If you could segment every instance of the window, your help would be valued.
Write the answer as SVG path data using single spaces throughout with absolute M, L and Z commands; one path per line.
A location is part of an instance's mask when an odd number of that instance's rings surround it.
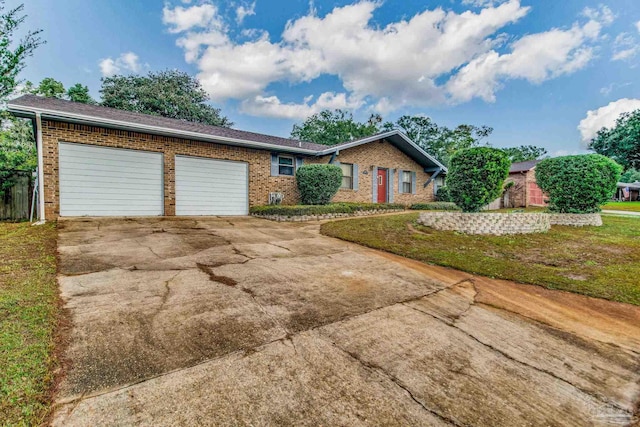
M 341 189 L 353 189 L 353 164 L 343 163 L 339 163 L 342 170 L 342 182 Z
M 402 171 L 402 177 L 401 175 L 402 183 L 402 192 L 405 193 L 412 193 L 412 172 L 410 171 Z
M 292 176 L 294 175 L 294 161 L 293 157 L 283 156 L 278 156 L 278 171 L 279 175 L 283 175 Z

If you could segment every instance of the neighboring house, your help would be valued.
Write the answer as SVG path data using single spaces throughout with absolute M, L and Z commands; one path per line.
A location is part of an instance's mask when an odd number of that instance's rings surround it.
M 250 206 L 265 204 L 281 195 L 283 204 L 294 204 L 300 202 L 295 179 L 296 170 L 305 163 L 336 163 L 343 169 L 343 185 L 333 200 L 348 202 L 393 202 L 407 204 L 434 200 L 434 178 L 446 170 L 442 164 L 421 149 L 400 131 L 393 131 L 333 146 L 326 146 L 283 138 L 50 98 L 26 95 L 9 102 L 8 108 L 15 116 L 33 119 L 38 147 L 39 177 L 39 219 L 55 219 L 59 216 L 210 215 L 247 215 Z
M 503 206 L 515 208 L 533 206 L 546 206 L 544 194 L 536 182 L 535 171 L 536 165 L 540 160 L 531 160 L 533 161 L 518 162 L 511 165 L 507 182 L 514 182 L 513 186 L 507 191 L 503 197 Z
M 614 200 L 623 201 L 636 201 L 640 200 L 640 182 L 637 181 L 633 183 L 629 183 L 617 182 L 617 190 L 614 196 Z

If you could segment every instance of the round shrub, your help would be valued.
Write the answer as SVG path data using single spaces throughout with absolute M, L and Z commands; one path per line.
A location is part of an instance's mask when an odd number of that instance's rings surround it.
M 445 186 L 441 186 L 443 187 L 439 187 L 436 193 L 436 201 L 441 202 L 452 202 L 450 194 L 448 188 Z
M 567 156 L 545 159 L 536 165 L 536 180 L 540 188 L 549 196 L 549 209 L 554 212 L 567 213 L 591 213 L 600 211 L 600 206 L 608 201 L 615 192 L 622 172 L 622 167 L 610 158 L 597 154 Z
M 508 175 L 510 164 L 509 158 L 503 150 L 485 147 L 476 147 L 457 151 L 451 158 L 446 181 L 447 187 L 451 200 L 465 212 L 478 212 L 484 206 L 493 201 L 501 195 L 503 190 L 503 184 Z
M 302 204 L 307 205 L 321 205 L 329 203 L 340 187 L 342 180 L 342 172 L 339 166 L 328 164 L 311 164 L 301 166 L 296 173 L 296 178 L 297 184 L 300 194 Z

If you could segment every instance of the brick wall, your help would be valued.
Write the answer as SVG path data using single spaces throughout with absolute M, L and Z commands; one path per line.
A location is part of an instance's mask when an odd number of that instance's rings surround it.
M 433 181 L 424 189 L 423 184 L 429 179 L 430 174 L 424 172 L 424 168 L 389 142 L 385 140 L 370 143 L 339 151 L 336 161 L 343 163 L 359 164 L 359 191 L 340 189 L 332 201 L 339 202 L 358 202 L 371 203 L 373 199 L 372 189 L 373 167 L 395 169 L 392 185 L 394 196 L 394 202 L 408 205 L 420 202 L 429 202 L 434 200 Z M 416 173 L 416 194 L 398 193 L 398 181 L 399 177 L 398 170 L 412 171 Z M 328 163 L 329 156 L 321 158 L 313 159 L 310 162 Z
M 43 121 L 44 190 L 45 204 L 45 214 L 48 220 L 59 217 L 58 142 L 70 142 L 117 148 L 132 149 L 164 153 L 164 214 L 170 216 L 175 214 L 175 155 L 184 155 L 247 162 L 249 167 L 249 206 L 268 204 L 268 192 L 283 192 L 285 204 L 296 204 L 299 199 L 295 178 L 288 176 L 270 177 L 271 152 L 267 150 L 259 150 L 198 141 L 90 126 L 52 121 Z M 346 163 L 355 163 L 359 165 L 359 191 L 347 190 L 340 190 L 333 201 L 358 202 L 372 202 L 372 166 L 395 169 L 393 187 L 396 203 L 408 204 L 433 200 L 433 182 L 425 189 L 423 185 L 429 177 L 422 167 L 387 141 L 371 143 L 341 151 L 337 160 Z M 417 172 L 417 194 L 398 194 L 398 168 Z M 305 157 L 305 163 L 327 163 L 330 158 Z
M 175 215 L 175 155 L 186 155 L 228 160 L 243 161 L 249 163 L 249 206 L 268 204 L 268 192 L 277 191 L 285 193 L 285 202 L 293 204 L 299 199 L 294 177 L 270 177 L 270 168 L 271 156 L 269 151 L 261 150 L 197 141 L 89 126 L 49 121 L 43 121 L 44 185 L 46 219 L 56 219 L 59 215 L 58 152 L 58 142 L 71 142 L 118 148 L 133 149 L 164 153 L 164 209 L 165 215 Z

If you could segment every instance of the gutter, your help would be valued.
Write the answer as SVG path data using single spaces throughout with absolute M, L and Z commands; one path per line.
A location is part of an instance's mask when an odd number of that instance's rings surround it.
M 14 114 L 29 118 L 38 117 L 55 120 L 85 124 L 101 127 L 108 127 L 125 130 L 138 131 L 144 133 L 156 134 L 209 142 L 220 143 L 257 149 L 313 155 L 318 155 L 318 151 L 314 150 L 264 143 L 229 137 L 209 135 L 191 131 L 181 131 L 163 127 L 133 123 L 110 119 L 95 118 L 95 117 L 72 113 L 63 113 L 58 111 L 33 107 L 26 107 L 9 103 L 7 106 L 8 111 Z

